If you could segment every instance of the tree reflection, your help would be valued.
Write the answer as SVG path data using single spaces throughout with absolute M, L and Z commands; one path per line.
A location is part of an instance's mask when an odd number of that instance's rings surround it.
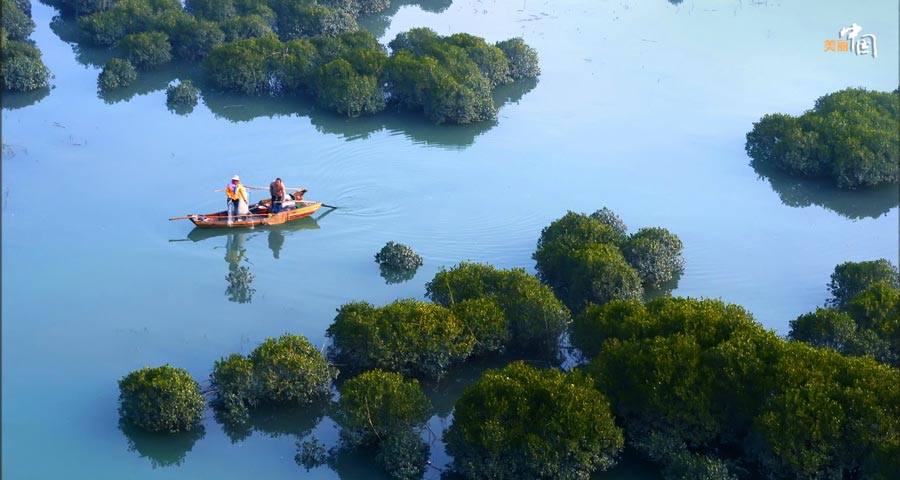
M 201 425 L 187 432 L 171 433 L 149 432 L 134 426 L 126 422 L 120 422 L 119 429 L 126 436 L 128 443 L 128 451 L 135 452 L 141 457 L 149 459 L 153 468 L 161 467 L 176 466 L 183 464 L 185 457 L 192 449 L 195 443 L 205 436 L 205 428 Z
M 247 233 L 243 232 L 229 235 L 226 241 L 226 253 L 225 257 L 226 261 L 229 265 L 229 272 L 226 278 L 229 284 L 225 292 L 228 297 L 229 301 L 240 303 L 250 303 L 255 290 L 250 286 L 255 276 L 250 272 L 249 267 L 239 265 L 242 262 L 249 262 L 245 257 L 246 251 L 245 245 Z
M 36 90 L 25 92 L 4 91 L 2 95 L 2 109 L 9 110 L 13 110 L 22 108 L 33 105 L 39 102 L 49 95 L 50 91 L 50 88 L 42 88 Z
M 852 190 L 841 189 L 821 181 L 796 178 L 771 166 L 764 166 L 753 160 L 751 164 L 760 179 L 767 180 L 784 205 L 801 208 L 817 205 L 849 219 L 878 218 L 900 205 L 900 186 L 896 184 L 883 185 L 875 188 Z
M 175 79 L 190 80 L 201 90 L 202 100 L 215 116 L 233 122 L 243 122 L 263 118 L 306 116 L 319 132 L 337 135 L 348 141 L 368 138 L 373 134 L 383 131 L 402 134 L 414 143 L 453 149 L 462 149 L 474 144 L 476 138 L 497 125 L 499 121 L 495 120 L 463 125 L 432 125 L 420 115 L 394 107 L 378 114 L 351 119 L 331 112 L 317 109 L 313 101 L 305 97 L 258 97 L 217 92 L 205 79 L 199 63 L 175 62 L 151 71 L 142 71 L 135 82 L 129 87 L 97 94 L 105 103 L 112 104 L 130 100 L 135 97 L 163 90 Z M 76 20 L 68 15 L 57 15 L 51 23 L 51 29 L 59 38 L 71 45 L 77 61 L 83 65 L 100 70 L 117 53 L 114 49 L 92 46 L 86 43 L 79 43 L 79 33 Z M 379 36 L 383 35 L 390 23 L 390 19 L 404 6 L 417 5 L 425 11 L 439 13 L 450 7 L 453 0 L 401 0 L 391 2 L 391 7 L 384 12 L 360 20 L 360 25 Z M 535 78 L 498 86 L 493 93 L 494 102 L 499 107 L 517 102 L 538 84 Z M 4 108 L 20 108 L 44 98 L 34 91 L 29 103 L 21 103 L 25 96 L 4 96 Z M 186 110 L 175 110 L 176 114 L 185 115 L 192 113 Z
M 271 437 L 292 436 L 299 440 L 309 435 L 324 417 L 327 407 L 327 402 L 321 401 L 311 405 L 299 406 L 271 405 L 271 404 L 261 405 L 250 409 L 249 414 L 245 418 L 234 420 L 215 412 L 215 420 L 220 424 L 232 443 L 238 443 L 248 438 L 255 432 Z

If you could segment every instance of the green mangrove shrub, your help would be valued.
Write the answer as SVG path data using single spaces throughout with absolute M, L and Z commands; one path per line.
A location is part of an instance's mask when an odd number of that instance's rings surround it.
M 625 300 L 643 298 L 645 288 L 657 290 L 683 272 L 682 244 L 679 238 L 664 228 L 645 228 L 630 236 L 626 236 L 627 228 L 620 218 L 606 207 L 589 216 L 571 211 L 542 230 L 533 258 L 539 278 L 554 289 L 557 295 L 573 310 L 581 310 L 588 302 L 602 304 L 616 299 Z
M 7 40 L 0 54 L 0 77 L 2 77 L 2 87 L 4 91 L 31 91 L 48 87 L 49 79 L 51 75 L 49 70 L 42 61 L 40 52 L 33 44 L 19 41 Z
M 246 357 L 235 353 L 216 362 L 209 380 L 217 393 L 213 404 L 226 421 L 239 423 L 244 420 L 249 408 L 262 403 L 297 405 L 307 405 L 326 398 L 330 395 L 332 382 L 337 376 L 337 369 L 328 363 L 324 355 L 303 336 L 285 334 L 278 338 L 268 338 Z
M 829 284 L 833 297 L 828 300 L 829 308 L 819 308 L 814 312 L 802 315 L 790 322 L 791 329 L 788 336 L 792 340 L 804 342 L 819 347 L 827 348 L 852 356 L 870 356 L 881 362 L 900 366 L 900 288 L 897 270 L 888 260 L 881 259 L 876 261 L 856 262 L 846 262 L 836 267 Z
M 119 380 L 119 413 L 121 420 L 146 430 L 156 432 L 175 432 L 191 430 L 199 425 L 205 405 L 199 385 L 185 370 L 166 365 L 154 368 L 147 367 L 130 373 Z
M 9 39 L 19 41 L 25 40 L 31 35 L 36 25 L 30 16 L 30 2 L 26 1 L 22 6 L 27 6 L 27 14 L 15 0 L 2 0 L 2 27 Z
M 569 311 L 554 295 L 552 290 L 522 269 L 501 270 L 486 264 L 463 262 L 449 270 L 443 269 L 426 285 L 426 296 L 437 304 L 453 309 L 465 317 L 469 309 L 478 309 L 482 327 L 497 333 L 476 335 L 484 344 L 477 348 L 490 352 L 504 338 L 508 338 L 504 350 L 517 353 L 529 353 L 553 358 L 558 355 L 560 337 L 570 323 Z M 504 314 L 508 333 L 504 335 L 499 329 L 501 322 L 486 303 L 464 305 L 467 301 L 485 299 L 495 303 Z
M 875 283 L 881 281 L 887 282 L 890 287 L 896 289 L 900 288 L 900 275 L 897 268 L 888 260 L 882 258 L 874 261 L 852 262 L 846 262 L 836 266 L 831 276 L 828 288 L 833 298 L 828 301 L 829 305 L 840 308 L 846 306 L 850 300 Z
M 430 416 L 431 404 L 416 379 L 408 380 L 398 373 L 375 369 L 363 373 L 344 382 L 339 389 L 341 396 L 335 407 L 333 418 L 340 427 L 341 438 L 348 446 L 377 446 L 389 438 L 407 430 L 422 429 Z
M 897 464 L 893 457 L 900 452 L 900 435 L 896 430 L 900 420 L 900 371 L 868 358 L 848 357 L 833 351 L 784 340 L 760 327 L 743 308 L 712 300 L 660 298 L 643 305 L 635 301 L 614 301 L 602 306 L 590 306 L 576 318 L 571 341 L 592 359 L 586 370 L 596 381 L 596 387 L 608 396 L 614 413 L 626 428 L 631 444 L 650 458 L 663 464 L 667 472 L 706 470 L 730 476 L 733 463 L 772 478 L 858 475 L 868 478 L 884 478 Z
M 642 281 L 643 285 L 652 288 L 660 288 L 663 284 L 672 280 L 684 270 L 684 261 L 682 256 L 683 244 L 678 237 L 662 227 L 642 228 L 629 237 L 622 249 L 628 264 L 634 267 Z
M 389 241 L 379 252 L 375 254 L 375 261 L 384 269 L 403 271 L 414 271 L 423 264 L 423 259 L 410 247 L 404 244 Z
M 119 46 L 125 53 L 126 58 L 138 69 L 151 69 L 171 61 L 172 57 L 172 50 L 167 34 L 160 32 L 145 32 L 141 33 L 131 34 L 124 37 Z
M 351 302 L 341 306 L 334 321 L 327 330 L 327 335 L 332 341 L 327 354 L 336 364 L 345 365 L 352 371 L 362 371 L 377 368 L 401 373 L 407 376 L 438 379 L 445 375 L 452 365 L 463 361 L 471 355 L 476 341 L 474 335 L 450 310 L 439 305 L 410 299 L 397 301 L 378 308 L 366 302 Z
M 106 64 L 98 77 L 98 89 L 102 92 L 106 92 L 131 85 L 137 79 L 137 72 L 133 65 L 128 60 L 119 58 L 111 58 Z
M 614 465 L 617 456 L 623 447 L 623 432 L 615 423 L 607 399 L 594 388 L 590 379 L 578 372 L 564 373 L 554 369 L 538 370 L 521 362 L 516 362 L 500 370 L 490 370 L 465 391 L 455 406 L 453 423 L 444 435 L 447 450 L 453 457 L 453 469 L 465 477 L 474 479 L 531 478 L 588 479 L 592 472 L 605 470 Z
M 197 105 L 198 101 L 199 91 L 190 80 L 184 80 L 175 85 L 171 85 L 166 89 L 167 105 L 171 108 L 192 108 Z
M 898 182 L 900 174 L 900 132 L 895 128 L 900 119 L 900 96 L 895 92 L 879 92 L 858 88 L 850 88 L 823 96 L 816 100 L 814 108 L 797 117 L 781 114 L 766 115 L 756 123 L 748 134 L 745 149 L 754 162 L 766 166 L 772 166 L 795 176 L 826 179 L 840 188 L 851 189 Z
M 535 78 L 540 75 L 539 59 L 536 50 L 529 46 L 520 38 L 518 37 L 499 42 L 495 45 L 504 53 L 508 61 L 509 69 L 509 77 L 514 80 L 531 78 Z

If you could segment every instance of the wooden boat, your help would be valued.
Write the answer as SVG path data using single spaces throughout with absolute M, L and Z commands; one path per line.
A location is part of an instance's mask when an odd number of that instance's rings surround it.
M 283 203 L 283 210 L 277 214 L 269 214 L 270 199 L 265 199 L 249 207 L 249 215 L 235 215 L 231 224 L 228 223 L 228 211 L 223 211 L 199 215 L 192 214 L 182 218 L 187 218 L 198 228 L 227 228 L 250 227 L 265 225 L 279 225 L 310 216 L 323 206 L 323 202 L 318 202 L 302 200 L 297 201 L 287 200 Z

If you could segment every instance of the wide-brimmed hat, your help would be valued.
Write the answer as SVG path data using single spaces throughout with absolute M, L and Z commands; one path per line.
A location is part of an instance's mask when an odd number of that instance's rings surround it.
M 240 181 L 240 179 L 238 175 L 234 175 L 231 180 L 236 181 Z

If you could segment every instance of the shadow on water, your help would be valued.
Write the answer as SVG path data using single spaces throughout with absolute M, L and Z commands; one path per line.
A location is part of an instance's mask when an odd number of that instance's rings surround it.
M 135 452 L 141 457 L 149 459 L 153 468 L 175 466 L 183 464 L 185 457 L 192 449 L 195 443 L 205 437 L 205 428 L 201 425 L 187 432 L 171 433 L 148 432 L 125 422 L 120 422 L 119 429 L 125 436 L 128 442 L 128 451 Z
M 888 213 L 892 209 L 900 205 L 900 186 L 896 184 L 883 185 L 875 188 L 852 190 L 841 189 L 821 181 L 793 177 L 771 166 L 762 165 L 754 160 L 751 165 L 761 179 L 767 180 L 784 205 L 795 207 L 819 206 L 852 220 L 868 218 L 877 218 Z
M 292 436 L 299 440 L 309 435 L 324 417 L 326 411 L 327 403 L 323 401 L 311 405 L 301 406 L 267 405 L 261 405 L 251 409 L 248 417 L 242 422 L 228 421 L 216 413 L 215 418 L 232 443 L 238 443 L 248 438 L 255 432 L 274 438 L 284 436 Z
M 2 94 L 2 100 L 0 100 L 0 104 L 2 104 L 2 109 L 7 110 L 12 110 L 19 109 L 33 105 L 41 101 L 50 94 L 50 88 L 42 88 L 33 91 L 25 92 L 20 92 L 4 91 Z

